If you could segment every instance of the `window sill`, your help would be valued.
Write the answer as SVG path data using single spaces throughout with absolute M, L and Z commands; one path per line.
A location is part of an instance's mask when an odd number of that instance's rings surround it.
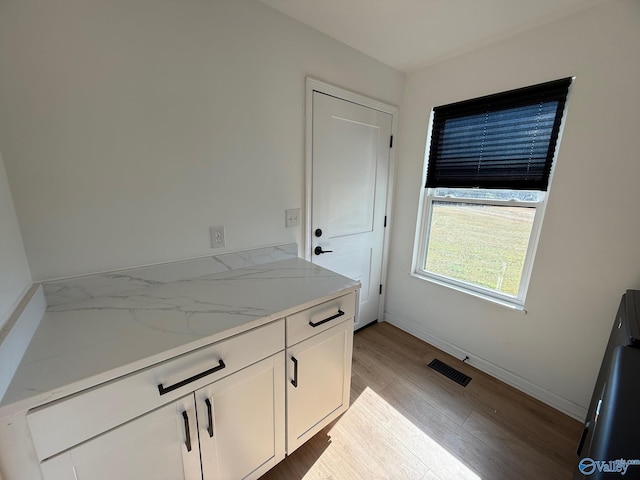
M 497 298 L 488 294 L 485 294 L 479 291 L 473 290 L 442 280 L 414 271 L 410 275 L 421 280 L 429 282 L 455 290 L 462 293 L 467 294 L 472 296 L 512 310 L 519 311 L 525 314 L 528 313 L 524 306 L 524 305 L 504 299 Z

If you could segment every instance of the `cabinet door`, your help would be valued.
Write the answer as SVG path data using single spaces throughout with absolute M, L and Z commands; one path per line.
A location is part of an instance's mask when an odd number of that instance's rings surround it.
M 280 352 L 195 392 L 198 415 L 198 424 L 201 452 L 203 476 L 205 480 L 224 479 L 256 479 L 285 457 L 285 421 L 284 352 Z
M 133 420 L 41 463 L 44 480 L 111 480 L 115 479 L 128 480 L 150 479 L 159 480 L 174 480 L 178 479 L 193 480 L 201 479 L 198 439 L 196 428 L 196 414 L 193 393 L 183 398 Z
M 353 318 L 286 349 L 287 351 L 287 453 L 290 454 L 297 448 L 347 409 L 349 405 L 353 327 Z

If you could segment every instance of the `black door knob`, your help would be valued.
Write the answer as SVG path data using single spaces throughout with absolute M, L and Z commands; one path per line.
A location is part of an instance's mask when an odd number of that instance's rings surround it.
M 323 232 L 321 232 L 323 231 L 319 228 L 315 230 L 315 233 L 314 231 L 316 237 L 321 237 Z
M 323 250 L 321 246 L 316 246 L 314 250 L 315 255 L 320 255 L 326 253 L 330 253 L 333 251 L 327 250 Z

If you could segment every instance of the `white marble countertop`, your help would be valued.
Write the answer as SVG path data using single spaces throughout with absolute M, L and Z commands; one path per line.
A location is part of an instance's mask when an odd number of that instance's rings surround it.
M 282 260 L 191 278 L 188 272 L 202 274 L 207 259 L 184 262 L 163 266 L 162 281 L 141 281 L 127 273 L 110 274 L 115 281 L 109 285 L 109 274 L 87 277 L 81 281 L 55 282 L 49 286 L 47 297 L 49 305 L 0 405 L 0 414 L 34 407 L 116 378 L 269 322 L 322 301 L 360 288 L 359 282 L 347 278 L 298 258 Z

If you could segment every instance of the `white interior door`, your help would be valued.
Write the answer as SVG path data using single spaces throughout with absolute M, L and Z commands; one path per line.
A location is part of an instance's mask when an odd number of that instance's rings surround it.
M 310 245 L 312 262 L 346 276 L 360 281 L 362 285 L 355 327 L 360 327 L 378 319 L 384 240 L 385 216 L 389 171 L 391 130 L 393 118 L 391 114 L 314 91 L 312 107 L 312 128 L 311 239 Z

